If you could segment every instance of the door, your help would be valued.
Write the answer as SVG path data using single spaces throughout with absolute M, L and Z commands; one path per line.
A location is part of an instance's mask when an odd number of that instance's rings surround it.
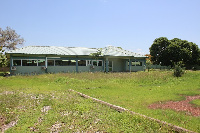
M 108 61 L 108 72 L 112 72 L 113 70 L 113 61 Z M 105 60 L 104 71 L 106 71 L 106 62 Z

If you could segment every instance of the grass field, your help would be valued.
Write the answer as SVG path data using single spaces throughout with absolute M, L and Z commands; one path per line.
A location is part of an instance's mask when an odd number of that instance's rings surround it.
M 55 74 L 49 74 L 30 76 L 24 76 L 0 77 L 0 118 L 1 116 L 0 125 L 1 126 L 17 119 L 17 125 L 5 131 L 10 132 L 33 132 L 31 131 L 44 132 L 56 131 L 77 132 L 85 131 L 114 132 L 171 132 L 173 131 L 169 128 L 149 120 L 137 116 L 131 115 L 125 112 L 120 113 L 105 106 L 88 99 L 83 98 L 74 93 L 68 91 L 68 89 L 73 89 L 91 96 L 145 115 L 162 120 L 193 131 L 200 132 L 200 118 L 192 116 L 185 112 L 176 112 L 172 110 L 148 109 L 148 106 L 153 103 L 162 102 L 173 100 L 173 101 L 182 100 L 188 95 L 200 95 L 200 71 L 188 71 L 182 78 L 174 78 L 171 71 L 153 71 L 151 72 L 123 73 L 77 73 Z M 199 106 L 199 100 L 195 100 L 191 102 L 195 106 Z

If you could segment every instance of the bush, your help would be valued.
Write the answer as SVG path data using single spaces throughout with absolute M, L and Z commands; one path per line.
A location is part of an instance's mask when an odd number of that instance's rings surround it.
M 175 64 L 174 67 L 174 76 L 177 77 L 181 77 L 184 73 L 184 69 L 182 67 L 182 62 L 179 62 Z

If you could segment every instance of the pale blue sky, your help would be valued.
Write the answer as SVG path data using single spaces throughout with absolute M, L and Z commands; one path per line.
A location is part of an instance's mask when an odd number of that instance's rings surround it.
M 8 26 L 13 29 L 25 39 L 25 43 L 24 46 L 34 45 L 49 46 L 84 47 L 96 48 L 105 47 L 109 45 L 116 46 L 135 52 L 144 54 L 149 53 L 149 48 L 155 39 L 161 37 L 166 37 L 169 39 L 178 38 L 196 43 L 200 48 L 200 0 L 0 0 L 0 27 L 4 29 Z

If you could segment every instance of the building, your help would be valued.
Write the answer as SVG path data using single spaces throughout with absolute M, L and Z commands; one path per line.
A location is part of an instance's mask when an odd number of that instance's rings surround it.
M 120 47 L 109 46 L 104 48 L 99 49 L 95 48 L 71 47 L 66 47 L 44 46 L 28 46 L 19 49 L 13 50 L 6 52 L 7 57 L 10 58 L 10 71 L 11 75 L 22 74 L 40 74 L 44 73 L 73 72 L 98 72 L 96 71 L 105 72 L 124 72 L 141 71 L 145 70 L 145 60 L 146 56 L 138 54 L 125 50 Z

